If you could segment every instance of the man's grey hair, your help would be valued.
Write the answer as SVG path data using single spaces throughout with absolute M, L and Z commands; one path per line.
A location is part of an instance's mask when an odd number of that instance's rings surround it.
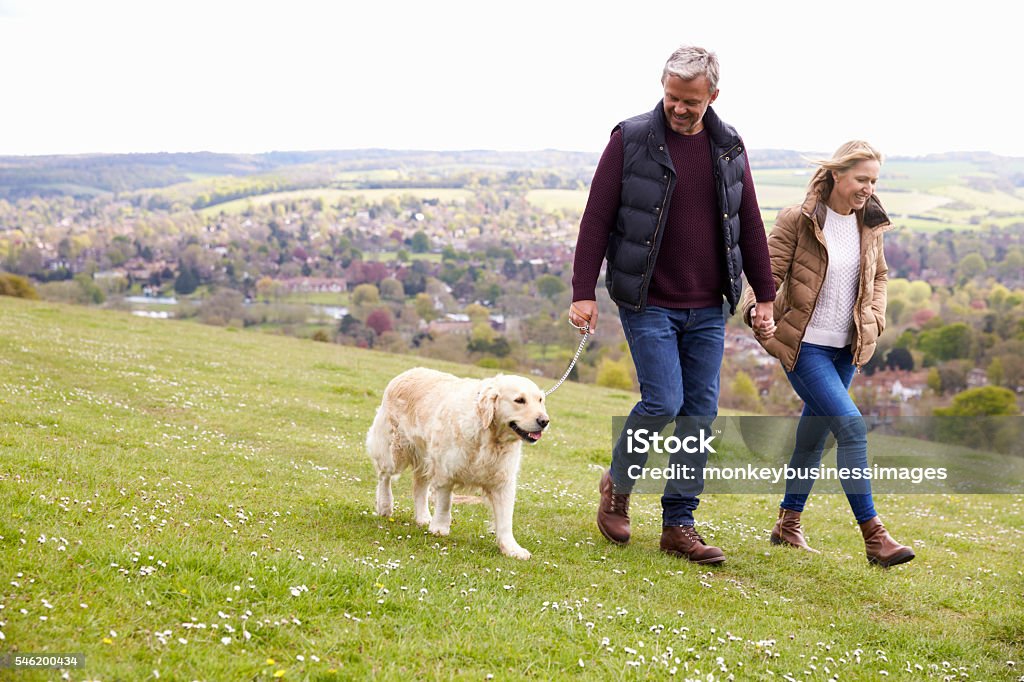
M 718 90 L 719 70 L 719 62 L 716 54 L 701 47 L 684 45 L 677 49 L 667 60 L 663 70 L 662 79 L 663 84 L 669 76 L 674 75 L 686 81 L 692 80 L 704 75 L 709 80 L 709 93 L 713 94 Z

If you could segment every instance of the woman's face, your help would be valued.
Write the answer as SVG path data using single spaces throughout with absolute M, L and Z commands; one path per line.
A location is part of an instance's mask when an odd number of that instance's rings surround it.
M 843 172 L 833 171 L 834 187 L 828 199 L 828 204 L 833 210 L 842 215 L 846 215 L 853 211 L 862 209 L 874 191 L 880 172 L 880 163 L 876 160 L 862 160 L 848 170 Z

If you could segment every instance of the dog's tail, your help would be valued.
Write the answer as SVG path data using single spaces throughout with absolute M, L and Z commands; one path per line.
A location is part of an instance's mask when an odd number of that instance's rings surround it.
M 385 408 L 382 406 L 377 409 L 373 423 L 367 433 L 366 442 L 367 452 L 374 464 L 378 474 L 387 473 L 394 476 L 396 467 L 391 447 L 392 435 L 389 426 Z
M 367 452 L 374 464 L 378 478 L 376 494 L 376 510 L 379 516 L 391 517 L 393 510 L 393 497 L 391 485 L 392 478 L 397 476 L 396 465 L 392 450 L 393 437 L 385 409 L 382 405 L 377 411 L 373 422 L 367 434 L 366 444 Z

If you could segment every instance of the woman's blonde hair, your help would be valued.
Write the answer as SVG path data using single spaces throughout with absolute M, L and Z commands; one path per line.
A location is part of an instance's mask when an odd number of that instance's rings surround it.
M 842 173 L 848 171 L 861 161 L 874 160 L 883 163 L 883 155 L 866 141 L 858 140 L 852 140 L 841 145 L 834 153 L 830 159 L 824 160 L 811 160 L 818 168 L 808 184 L 808 188 L 817 192 L 822 199 L 827 199 L 834 186 L 834 179 L 833 172 Z

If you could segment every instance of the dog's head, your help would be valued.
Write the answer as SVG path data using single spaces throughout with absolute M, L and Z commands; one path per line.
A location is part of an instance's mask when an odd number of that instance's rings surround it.
M 477 409 L 485 427 L 503 430 L 512 437 L 517 437 L 530 444 L 538 442 L 550 421 L 544 405 L 545 395 L 534 382 L 527 378 L 511 375 L 500 375 L 482 382 L 478 397 Z

